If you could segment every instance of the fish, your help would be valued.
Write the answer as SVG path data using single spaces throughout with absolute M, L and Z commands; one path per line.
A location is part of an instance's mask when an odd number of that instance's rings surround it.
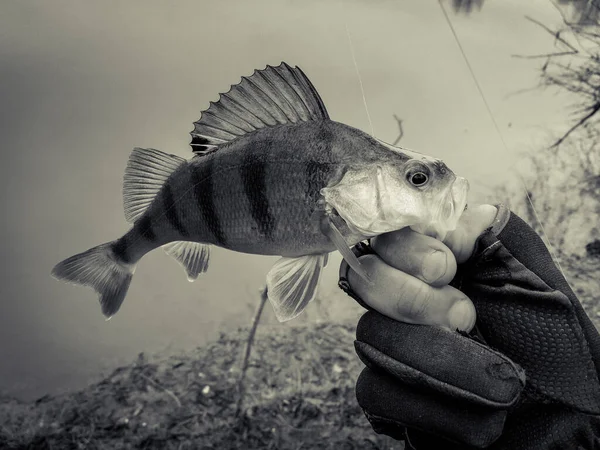
M 93 288 L 98 294 L 102 312 L 108 319 L 117 313 L 125 298 L 138 262 L 147 253 L 160 247 L 182 265 L 190 282 L 208 270 L 211 246 L 249 254 L 280 256 L 266 276 L 267 295 L 278 320 L 284 322 L 297 317 L 317 295 L 317 288 L 330 253 L 337 250 L 353 269 L 370 284 L 371 278 L 350 247 L 372 237 L 406 227 L 442 240 L 456 225 L 467 204 L 468 180 L 455 175 L 442 160 L 414 151 L 388 144 L 358 129 L 331 119 L 316 88 L 300 68 L 283 62 L 245 76 L 202 112 L 191 133 L 192 156 L 188 159 L 151 148 L 134 148 L 127 164 L 123 181 L 123 198 L 125 217 L 132 226 L 122 236 L 61 261 L 50 272 L 55 279 Z

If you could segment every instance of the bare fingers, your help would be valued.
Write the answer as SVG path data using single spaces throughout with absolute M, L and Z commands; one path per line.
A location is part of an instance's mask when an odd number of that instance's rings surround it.
M 397 320 L 412 323 L 443 326 L 448 328 L 469 331 L 473 328 L 476 318 L 475 308 L 472 303 L 461 291 L 447 285 L 456 275 L 457 263 L 464 263 L 472 254 L 476 241 L 483 231 L 491 225 L 497 213 L 496 207 L 489 205 L 478 205 L 470 208 L 463 214 L 456 230 L 449 234 L 444 243 L 425 235 L 417 233 L 407 228 L 375 237 L 371 241 L 371 246 L 377 255 L 366 255 L 359 258 L 374 282 L 370 287 L 350 269 L 348 275 L 348 281 L 353 291 L 367 304 L 384 315 Z
M 453 252 L 458 263 L 461 264 L 467 261 L 472 255 L 477 240 L 481 234 L 486 228 L 490 227 L 494 220 L 498 211 L 495 206 L 485 204 L 471 207 L 464 212 L 455 231 L 449 233 L 444 242 L 449 249 Z
M 384 262 L 396 269 L 416 277 L 432 286 L 440 287 L 446 285 L 454 278 L 457 268 L 455 257 L 449 248 L 441 242 L 431 237 L 416 232 L 407 227 L 398 231 L 378 236 L 371 240 L 371 246 Z
M 379 256 L 371 254 L 363 256 L 359 259 L 371 277 L 373 283 L 370 287 L 351 269 L 348 274 L 348 281 L 353 290 L 363 301 L 376 310 L 393 319 L 409 323 L 428 325 L 436 325 L 448 328 L 469 331 L 473 328 L 475 321 L 475 310 L 471 301 L 460 291 L 450 286 L 434 287 L 414 276 L 393 267 L 382 260 Z M 417 262 L 413 267 L 420 267 Z

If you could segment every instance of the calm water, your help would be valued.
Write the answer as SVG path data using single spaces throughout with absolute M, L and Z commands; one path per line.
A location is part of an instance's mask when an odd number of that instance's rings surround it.
M 442 158 L 456 172 L 471 179 L 474 201 L 489 193 L 489 185 L 501 180 L 517 159 L 518 152 L 537 148 L 551 130 L 563 123 L 565 99 L 546 92 L 509 95 L 537 83 L 536 61 L 511 58 L 513 53 L 530 54 L 552 51 L 552 38 L 522 18 L 527 14 L 550 25 L 561 20 L 548 2 L 490 2 L 469 17 L 450 15 L 509 147 L 505 152 L 436 2 L 344 1 L 306 1 L 179 1 L 176 5 L 155 1 L 25 1 L 0 3 L 0 135 L 3 141 L 0 169 L 2 188 L 0 299 L 0 389 L 22 398 L 75 389 L 119 365 L 130 362 L 138 352 L 166 352 L 202 344 L 222 331 L 250 321 L 258 290 L 275 258 L 244 255 L 214 249 L 208 273 L 189 284 L 181 267 L 159 250 L 145 257 L 139 265 L 123 309 L 111 320 L 105 322 L 93 291 L 60 283 L 49 277 L 52 266 L 61 259 L 117 237 L 127 230 L 121 203 L 121 179 L 132 147 L 151 147 L 188 157 L 191 126 L 212 99 L 255 69 L 282 61 L 301 66 L 320 92 L 332 118 L 367 131 L 371 130 L 345 29 L 350 33 L 375 136 L 392 143 L 399 133 L 393 114 L 402 117 L 405 134 L 400 144 Z M 335 282 L 339 257 L 331 260 L 323 288 L 323 302 L 335 318 L 347 310 L 349 299 L 337 293 Z M 316 305 L 307 312 L 307 321 L 319 316 Z M 266 321 L 274 319 L 269 309 Z

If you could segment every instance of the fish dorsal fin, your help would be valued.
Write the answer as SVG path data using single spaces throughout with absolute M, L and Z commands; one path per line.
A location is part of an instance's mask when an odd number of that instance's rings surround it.
M 194 123 L 195 127 L 191 133 L 192 139 L 191 145 L 194 153 L 201 154 L 213 151 L 220 145 L 233 140 L 245 134 L 263 128 L 283 124 L 330 118 L 317 91 L 301 69 L 282 62 L 278 67 L 268 66 L 262 70 L 255 70 L 251 76 L 242 78 L 241 82 L 232 86 L 228 92 L 220 94 L 218 102 L 210 102 L 210 107 L 201 113 L 201 118 Z
M 153 149 L 149 149 L 135 148 L 131 154 L 125 171 L 123 187 L 123 195 L 125 215 L 127 222 L 133 223 L 146 210 L 171 174 L 186 160 L 178 156 L 165 153 L 161 151 Z

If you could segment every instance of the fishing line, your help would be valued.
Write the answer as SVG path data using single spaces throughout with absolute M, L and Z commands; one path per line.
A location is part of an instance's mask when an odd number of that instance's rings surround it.
M 443 0 L 438 0 L 438 2 L 459 49 L 462 55 L 468 69 L 481 97 L 495 128 L 506 153 L 508 153 L 508 147 L 505 141 L 481 87 L 478 81 L 474 71 L 463 48 L 456 32 L 453 26 L 449 16 L 443 4 Z M 526 182 L 519 172 L 514 170 L 521 181 L 527 199 L 530 204 L 536 220 L 539 224 L 542 232 L 546 238 L 548 244 L 548 248 L 556 264 L 566 280 L 567 278 L 559 262 L 555 252 L 534 205 L 529 193 Z
M 342 15 L 344 22 L 345 29 L 356 73 L 358 77 L 360 87 L 364 105 L 371 130 L 371 136 L 375 137 L 374 129 L 370 114 L 368 108 L 366 97 L 360 72 L 356 58 L 353 44 L 350 32 L 348 26 L 344 9 L 344 0 L 340 0 Z

